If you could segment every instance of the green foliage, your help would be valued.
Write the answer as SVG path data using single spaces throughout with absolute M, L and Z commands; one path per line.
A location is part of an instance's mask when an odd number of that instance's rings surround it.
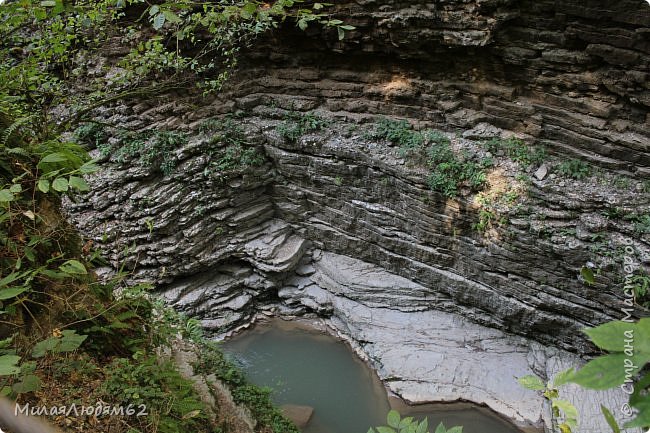
M 491 165 L 490 161 L 479 162 L 472 161 L 470 155 L 466 154 L 459 156 L 451 149 L 449 138 L 439 132 L 429 130 L 422 132 L 413 130 L 410 124 L 406 120 L 397 121 L 389 119 L 380 119 L 375 126 L 373 131 L 367 134 L 368 139 L 383 139 L 399 146 L 400 156 L 418 160 L 424 158 L 431 171 L 427 181 L 431 189 L 451 198 L 457 196 L 462 186 L 466 186 L 473 191 L 477 191 L 485 184 L 486 178 L 484 168 Z
M 636 215 L 633 219 L 634 223 L 634 227 L 635 233 L 640 234 L 638 235 L 650 233 L 650 214 L 645 214 L 643 215 Z
M 648 308 L 650 301 L 648 298 L 650 297 L 650 276 L 645 273 L 641 271 L 634 273 L 629 280 L 630 286 L 631 284 L 631 289 L 638 304 Z M 627 279 L 625 285 L 627 289 Z
M 429 433 L 428 426 L 428 419 L 426 418 L 419 422 L 412 417 L 408 417 L 402 418 L 400 414 L 395 410 L 391 410 L 387 415 L 387 426 L 380 426 L 368 429 L 368 433 Z M 462 433 L 462 426 L 457 426 L 447 429 L 442 422 L 437 427 L 434 433 Z
M 236 144 L 227 147 L 218 159 L 210 165 L 221 172 L 241 169 L 253 166 L 261 166 L 265 161 L 265 157 L 255 148 L 251 147 L 247 148 L 243 148 L 242 145 Z
M 451 198 L 457 196 L 462 186 L 467 186 L 472 191 L 478 191 L 485 184 L 486 178 L 486 174 L 482 165 L 471 160 L 466 153 L 461 159 L 453 152 L 448 144 L 443 143 L 435 145 L 431 145 L 428 150 L 429 158 L 427 162 L 432 171 L 428 179 L 428 184 L 432 190 L 440 192 L 446 196 Z
M 325 128 L 329 125 L 329 122 L 312 113 L 302 113 L 291 111 L 286 115 L 284 120 L 276 129 L 281 136 L 291 142 L 295 142 L 306 133 L 321 130 Z
M 539 164 L 546 159 L 546 153 L 543 148 L 530 146 L 526 144 L 523 140 L 513 137 L 505 139 L 493 138 L 485 142 L 484 143 L 484 147 L 493 154 L 496 154 L 502 152 L 512 160 L 524 165 Z
M 106 129 L 103 125 L 91 122 L 80 125 L 74 132 L 75 142 L 86 145 L 90 148 L 100 148 L 106 143 L 108 136 Z
M 642 318 L 638 322 L 612 321 L 593 328 L 589 328 L 585 331 L 595 345 L 609 353 L 598 357 L 590 361 L 579 370 L 569 376 L 568 380 L 590 389 L 602 390 L 620 386 L 624 386 L 632 391 L 630 396 L 629 403 L 631 407 L 637 410 L 636 417 L 625 424 L 626 428 L 642 427 L 646 428 L 650 426 L 650 373 L 642 373 L 640 377 L 637 376 L 650 360 L 650 318 Z M 607 421 L 611 422 L 606 413 Z
M 0 5 L 0 93 L 11 97 L 14 102 L 33 113 L 49 113 L 48 107 L 66 106 L 71 109 L 55 129 L 65 129 L 83 119 L 104 102 L 157 93 L 161 90 L 194 83 L 206 93 L 219 89 L 237 63 L 239 51 L 265 32 L 276 27 L 288 17 L 294 19 L 299 28 L 304 29 L 312 22 L 338 32 L 340 38 L 354 28 L 324 12 L 329 3 L 302 4 L 304 0 L 278 0 L 271 5 L 253 0 L 247 0 L 235 3 L 218 0 L 197 3 L 192 0 L 171 1 L 145 5 L 141 0 L 79 0 L 74 2 L 26 0 L 16 0 Z M 121 42 L 132 49 L 116 61 L 121 69 L 110 77 L 87 74 L 83 60 L 89 58 L 110 37 L 121 37 Z M 73 92 L 70 85 L 75 80 L 83 80 L 84 92 Z M 42 126 L 48 128 L 56 126 L 44 122 Z
M 48 353 L 61 353 L 70 352 L 78 349 L 87 337 L 84 335 L 79 335 L 73 330 L 63 330 L 60 336 L 51 337 L 36 344 L 33 349 L 32 354 L 33 358 L 39 358 L 44 356 Z
M 119 140 L 117 144 L 113 146 L 106 146 L 102 147 L 102 153 L 106 154 L 111 153 L 113 158 L 120 163 L 124 163 L 133 158 L 136 158 L 139 165 L 161 171 L 164 175 L 168 176 L 172 174 L 176 166 L 177 162 L 175 152 L 187 144 L 187 134 L 171 131 L 162 130 L 160 131 L 148 131 L 142 132 L 122 131 L 118 136 Z
M 146 417 L 132 417 L 132 422 L 150 428 L 147 424 L 153 421 L 155 425 L 154 431 L 165 433 L 176 433 L 182 431 L 205 431 L 206 417 L 203 413 L 203 404 L 193 388 L 192 382 L 183 378 L 170 361 L 161 362 L 158 357 L 141 352 L 137 352 L 130 358 L 117 358 L 105 368 L 107 379 L 102 385 L 101 391 L 111 401 L 124 406 L 132 405 L 144 409 L 150 414 Z
M 557 374 L 553 381 L 545 384 L 540 378 L 534 375 L 529 375 L 519 378 L 518 381 L 524 388 L 536 391 L 543 391 L 543 396 L 551 402 L 551 408 L 555 419 L 558 420 L 558 427 L 562 433 L 570 433 L 576 431 L 578 424 L 578 412 L 574 405 L 566 400 L 559 398 L 559 393 L 558 388 L 570 381 L 575 371 L 571 368 Z
M 576 159 L 570 159 L 561 163 L 557 167 L 557 171 L 560 175 L 578 180 L 580 180 L 588 177 L 592 175 L 592 170 L 590 166 L 583 161 Z

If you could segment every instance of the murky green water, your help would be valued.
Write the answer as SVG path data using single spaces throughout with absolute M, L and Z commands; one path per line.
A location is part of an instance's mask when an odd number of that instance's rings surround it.
M 231 355 L 245 372 L 250 381 L 258 385 L 271 387 L 274 391 L 273 397 L 276 404 L 294 404 L 314 407 L 314 414 L 304 433 L 366 433 L 370 426 L 383 425 L 390 406 L 384 387 L 373 372 L 359 360 L 346 344 L 330 336 L 289 323 L 277 320 L 268 325 L 258 326 L 223 344 L 224 350 Z M 461 405 L 432 405 L 409 407 L 393 402 L 394 406 L 403 414 L 408 414 L 422 418 L 427 415 L 433 431 L 441 420 L 447 426 L 464 425 L 464 433 L 521 433 L 516 428 L 484 409 L 465 404 Z

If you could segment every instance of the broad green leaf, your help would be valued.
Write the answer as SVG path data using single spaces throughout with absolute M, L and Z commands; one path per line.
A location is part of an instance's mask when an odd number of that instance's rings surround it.
M 554 386 L 558 387 L 570 382 L 571 378 L 573 377 L 575 373 L 575 369 L 572 367 L 560 372 L 554 377 L 553 384 Z
M 45 269 L 47 270 L 43 270 L 40 272 L 48 277 L 58 280 L 67 278 L 70 276 L 66 273 L 62 272 L 58 272 Z
M 152 5 L 149 11 L 149 15 L 152 16 L 156 15 L 160 10 L 160 9 L 159 5 Z
M 572 433 L 572 431 L 569 425 L 565 423 L 562 423 L 558 425 L 559 428 L 561 433 Z
M 51 163 L 64 162 L 68 160 L 68 159 L 64 154 L 60 153 L 51 153 L 42 158 L 39 164 L 44 163 Z
M 446 433 L 446 429 L 443 423 L 441 421 L 437 427 L 435 431 L 435 433 Z
M 625 332 L 632 332 L 632 336 L 636 327 L 636 323 L 628 323 L 621 321 L 611 321 L 598 326 L 594 328 L 587 328 L 584 331 L 590 338 L 595 345 L 604 350 L 612 352 L 623 352 L 626 338 Z
M 20 367 L 17 365 L 20 360 L 20 356 L 14 355 L 2 355 L 0 358 L 0 375 L 9 375 L 16 374 L 20 372 Z
M 13 184 L 9 189 L 9 191 L 16 194 L 22 192 L 22 186 L 19 184 Z
M 571 381 L 589 389 L 602 390 L 612 388 L 621 384 L 625 381 L 626 373 L 632 377 L 645 365 L 646 359 L 641 356 L 635 356 L 629 359 L 633 366 L 626 371 L 625 366 L 625 360 L 629 358 L 624 354 L 618 353 L 601 356 L 590 361 L 584 366 L 576 372 Z
M 60 192 L 64 192 L 68 191 L 68 187 L 69 187 L 67 179 L 66 179 L 62 177 L 57 177 L 52 183 L 52 188 L 57 191 Z
M 524 388 L 532 390 L 542 390 L 546 389 L 546 386 L 542 380 L 538 377 L 534 375 L 527 375 L 518 379 L 519 384 L 523 386 Z
M 366 433 L 375 433 L 374 429 L 373 428 L 369 428 L 368 432 Z
M 647 426 L 650 426 L 650 410 L 646 410 L 638 413 L 636 417 L 632 420 L 624 424 L 624 428 L 633 428 L 640 427 L 647 428 Z
M 608 409 L 608 408 L 603 405 L 601 405 L 601 410 L 608 424 L 612 429 L 613 433 L 621 433 L 620 427 L 618 425 L 616 420 L 612 414 Z
M 29 374 L 24 376 L 20 382 L 16 383 L 12 386 L 13 391 L 18 394 L 22 393 L 26 393 L 36 391 L 41 388 L 41 381 L 39 377 L 33 374 Z
M 63 272 L 68 274 L 79 275 L 84 275 L 88 273 L 84 265 L 80 262 L 76 260 L 72 259 L 65 262 L 58 268 Z
M 462 433 L 463 427 L 461 426 L 455 426 L 447 430 L 447 433 Z
M 395 428 L 399 428 L 400 420 L 401 418 L 399 413 L 395 410 L 390 410 L 387 416 L 387 422 L 389 426 Z
M 91 190 L 90 189 L 90 188 L 86 181 L 82 178 L 74 176 L 70 176 L 68 180 L 69 186 L 83 192 Z
M 412 424 L 413 422 L 413 417 L 406 417 L 399 421 L 398 429 L 401 430 L 406 428 Z
M 96 164 L 97 161 L 98 160 L 94 159 L 85 163 L 78 169 L 81 174 L 88 174 L 96 172 L 99 168 Z
M 308 22 L 304 19 L 300 19 L 297 23 L 298 27 L 302 30 L 306 30 L 308 26 Z
M 16 297 L 16 296 L 21 294 L 30 289 L 29 288 L 29 287 L 22 286 L 20 287 L 12 287 L 4 289 L 0 289 L 0 300 L 4 300 Z
M 650 354 L 650 317 L 644 317 L 637 322 L 635 331 L 634 336 L 634 349 L 635 353 L 639 353 Z
M 76 350 L 87 338 L 87 335 L 79 335 L 73 330 L 62 330 L 62 336 L 59 340 L 59 345 L 53 350 L 56 352 L 68 352 Z
M 13 201 L 15 197 L 13 193 L 8 189 L 4 189 L 0 190 L 0 202 L 8 202 Z
M 380 427 L 376 427 L 378 433 L 396 433 L 396 432 L 393 428 L 385 426 L 378 426 Z
M 343 40 L 345 37 L 345 30 L 340 27 L 338 27 L 337 30 L 338 34 L 338 38 L 339 40 Z
M 340 28 L 346 30 L 352 30 L 356 29 L 356 27 L 349 25 L 341 25 Z
M 427 433 L 428 429 L 428 418 L 425 418 L 424 420 L 420 422 L 416 430 L 416 433 Z
M 46 355 L 48 351 L 52 351 L 58 344 L 58 338 L 53 337 L 42 341 L 35 344 L 32 353 L 32 357 L 37 358 L 42 357 Z

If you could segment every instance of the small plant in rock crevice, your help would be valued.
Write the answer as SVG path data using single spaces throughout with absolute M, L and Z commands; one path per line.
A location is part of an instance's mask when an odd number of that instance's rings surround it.
M 276 129 L 280 136 L 291 142 L 295 142 L 306 133 L 325 129 L 329 125 L 328 121 L 312 113 L 300 113 L 292 111 L 285 116 L 283 121 Z
M 531 146 L 519 138 L 513 137 L 504 139 L 498 138 L 493 138 L 484 142 L 483 145 L 485 149 L 495 155 L 496 155 L 502 152 L 506 156 L 516 162 L 526 165 L 543 163 L 547 156 L 545 150 L 541 147 Z
M 142 131 L 138 132 L 125 130 L 121 130 L 117 132 L 117 142 L 113 144 L 102 142 L 97 146 L 103 156 L 109 156 L 119 163 L 125 163 L 130 160 L 135 160 L 140 166 L 159 170 L 166 176 L 170 176 L 174 171 L 178 162 L 174 152 L 187 144 L 188 138 L 186 134 L 174 131 L 163 130 L 157 131 Z
M 424 162 L 430 171 L 427 181 L 430 188 L 450 198 L 456 197 L 460 192 L 461 188 L 466 187 L 472 191 L 479 191 L 486 182 L 485 168 L 492 166 L 491 161 L 475 161 L 472 155 L 466 152 L 459 155 L 452 150 L 450 139 L 438 131 L 427 130 L 422 132 L 413 130 L 410 124 L 404 120 L 379 119 L 373 130 L 366 135 L 366 139 L 383 139 L 399 146 L 400 157 L 408 158 L 417 163 Z
M 557 173 L 563 176 L 571 178 L 577 180 L 581 180 L 591 176 L 592 172 L 591 168 L 588 164 L 583 161 L 576 159 L 570 159 L 561 163 L 557 167 Z

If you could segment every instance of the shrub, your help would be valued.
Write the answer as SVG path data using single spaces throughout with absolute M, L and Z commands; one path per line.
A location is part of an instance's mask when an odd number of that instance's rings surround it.
M 143 352 L 138 352 L 131 358 L 117 358 L 105 368 L 107 377 L 101 388 L 101 392 L 106 395 L 113 404 L 134 407 L 136 414 L 144 410 L 148 413 L 147 417 L 134 416 L 129 419 L 135 424 L 144 424 L 155 423 L 149 429 L 163 433 L 176 433 L 180 431 L 191 431 L 202 432 L 207 431 L 206 415 L 201 412 L 204 406 L 196 392 L 191 381 L 184 379 L 170 361 L 161 362 L 157 357 Z
M 291 142 L 295 142 L 306 133 L 323 129 L 329 125 L 329 122 L 312 113 L 298 113 L 291 111 L 286 115 L 284 120 L 276 129 L 281 136 Z
M 592 173 L 591 167 L 586 163 L 580 160 L 576 159 L 570 159 L 563 162 L 558 165 L 557 170 L 560 175 L 578 180 L 580 180 L 590 176 Z
M 513 137 L 505 139 L 493 138 L 485 142 L 484 143 L 484 148 L 494 154 L 503 151 L 505 155 L 514 161 L 525 165 L 534 164 L 539 164 L 546 159 L 546 153 L 544 149 L 539 147 L 530 146 L 520 139 Z

